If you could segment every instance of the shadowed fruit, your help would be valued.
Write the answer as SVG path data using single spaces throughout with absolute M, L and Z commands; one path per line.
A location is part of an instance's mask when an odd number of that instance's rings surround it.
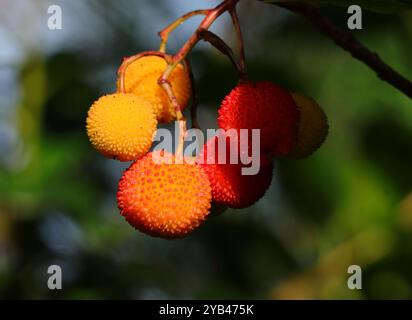
M 158 84 L 158 80 L 165 70 L 167 66 L 166 60 L 162 57 L 154 56 L 144 56 L 134 61 L 126 67 L 124 78 L 124 88 L 126 93 L 132 93 L 142 97 L 152 104 L 155 113 L 159 122 L 166 123 L 176 119 L 176 114 L 175 110 L 163 88 Z M 191 83 L 189 74 L 181 64 L 178 64 L 168 79 L 172 85 L 173 91 L 182 110 L 186 107 L 191 95 Z
M 182 237 L 191 232 L 203 222 L 209 213 L 212 198 L 210 184 L 205 173 L 198 165 L 189 163 L 175 164 L 175 156 L 164 152 L 152 152 L 136 162 L 124 173 L 120 181 L 117 196 L 118 206 L 122 214 L 129 223 L 137 229 L 150 235 L 165 238 L 171 238 Z M 168 157 L 172 164 L 160 163 L 156 160 L 160 156 Z
M 301 115 L 296 143 L 294 146 L 290 155 L 296 158 L 303 158 L 309 156 L 321 146 L 325 140 L 327 136 L 329 128 L 326 115 L 322 108 L 311 98 L 301 93 L 292 93 L 292 96 L 296 103 Z
M 87 133 L 92 144 L 98 151 L 108 157 L 123 161 L 128 161 L 137 159 L 145 155 L 149 150 L 152 144 L 152 140 L 156 132 L 157 122 L 150 104 L 141 98 L 132 94 L 113 94 L 104 96 L 99 99 L 93 104 L 88 113 L 87 121 Z
M 218 122 L 220 127 L 225 130 L 232 129 L 260 129 L 262 150 L 266 151 L 273 155 L 284 155 L 289 154 L 295 142 L 299 119 L 299 113 L 295 103 L 290 94 L 273 83 L 266 81 L 261 82 L 253 83 L 248 82 L 241 84 L 234 88 L 224 99 L 219 110 Z
M 240 148 L 239 154 L 247 152 L 237 140 L 231 133 L 226 133 L 222 135 L 213 137 L 203 147 L 202 151 L 198 157 L 197 161 L 206 173 L 209 179 L 212 190 L 213 200 L 215 204 L 232 208 L 245 208 L 252 205 L 260 199 L 266 192 L 272 181 L 273 165 L 271 161 L 263 154 L 258 155 L 260 159 L 256 159 L 260 168 L 256 175 L 246 175 L 242 173 L 242 169 L 251 165 L 246 165 L 241 162 L 240 155 L 237 160 L 237 164 L 230 164 L 230 156 L 234 152 L 232 148 Z M 220 152 L 226 152 L 226 161 L 219 163 L 219 156 Z M 226 139 L 227 143 L 225 148 L 219 146 L 219 139 Z M 234 140 L 229 140 L 231 135 Z

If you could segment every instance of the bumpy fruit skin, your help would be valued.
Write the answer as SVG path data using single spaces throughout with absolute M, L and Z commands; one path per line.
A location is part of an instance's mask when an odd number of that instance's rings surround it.
M 292 96 L 296 103 L 300 112 L 301 116 L 296 143 L 294 146 L 290 155 L 296 158 L 303 158 L 309 156 L 321 146 L 326 139 L 329 129 L 326 115 L 322 108 L 311 98 L 301 93 L 292 93 Z
M 158 83 L 159 78 L 165 70 L 167 66 L 165 59 L 161 57 L 152 55 L 154 56 L 144 56 L 129 64 L 125 72 L 124 80 L 125 92 L 135 94 L 142 97 L 150 102 L 153 106 L 157 118 L 160 123 L 167 123 L 176 119 L 176 112 L 167 95 Z M 172 86 L 175 95 L 183 111 L 188 104 L 191 94 L 191 83 L 189 75 L 183 66 L 178 64 L 168 79 Z
M 261 148 L 269 153 L 273 155 L 285 155 L 289 154 L 295 142 L 299 120 L 299 113 L 296 105 L 290 94 L 273 83 L 268 81 L 253 83 L 243 83 L 234 88 L 224 99 L 219 110 L 218 125 L 225 130 L 232 129 L 261 129 Z
M 165 238 L 175 238 L 187 235 L 200 225 L 208 216 L 211 204 L 211 187 L 206 175 L 198 165 L 189 163 L 175 164 L 158 163 L 153 160 L 154 153 L 160 154 L 156 151 L 147 155 L 133 164 L 124 174 L 120 181 L 117 195 L 118 205 L 121 213 L 130 224 L 137 229 L 150 235 Z M 175 156 L 169 154 L 173 162 Z
M 227 207 L 239 209 L 249 207 L 262 198 L 271 184 L 273 172 L 273 163 L 264 154 L 260 154 L 260 171 L 255 175 L 242 175 L 242 169 L 246 166 L 240 162 L 240 158 L 237 164 L 230 164 L 230 155 L 231 151 L 229 147 L 226 148 L 226 163 L 218 164 L 218 156 L 219 152 L 218 143 L 218 136 L 215 136 L 206 143 L 198 157 L 197 161 L 206 173 L 209 179 L 212 190 L 213 203 L 221 207 Z M 228 132 L 222 135 L 226 138 L 231 135 Z M 239 154 L 246 151 L 241 148 Z M 215 152 L 211 152 L 214 146 Z M 226 146 L 230 145 L 229 141 Z
M 137 159 L 145 155 L 149 150 L 152 144 L 152 140 L 156 132 L 157 124 L 156 118 L 150 104 L 141 98 L 132 94 L 112 94 L 101 97 L 93 104 L 88 113 L 87 121 L 87 132 L 92 145 L 100 152 L 106 156 L 112 158 L 122 161 L 128 161 Z

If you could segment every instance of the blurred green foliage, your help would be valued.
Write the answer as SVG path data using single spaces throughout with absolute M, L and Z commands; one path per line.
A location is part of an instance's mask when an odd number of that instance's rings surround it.
M 90 44 L 50 53 L 26 52 L 25 59 L 13 68 L 18 77 L 19 96 L 13 108 L 15 115 L 13 124 L 19 138 L 12 151 L 14 157 L 11 165 L 0 167 L 0 297 L 7 298 L 299 298 L 335 299 L 354 298 L 412 298 L 412 173 L 409 169 L 412 158 L 412 101 L 380 80 L 374 73 L 308 26 L 306 22 L 275 7 L 252 1 L 242 1 L 240 15 L 246 36 L 247 64 L 251 78 L 272 80 L 293 91 L 300 91 L 312 96 L 324 107 L 329 117 L 330 134 L 325 144 L 316 154 L 305 160 L 277 159 L 273 185 L 265 198 L 249 209 L 227 211 L 220 217 L 214 217 L 192 235 L 182 240 L 168 241 L 152 238 L 133 230 L 118 214 L 115 197 L 118 179 L 127 165 L 105 159 L 90 147 L 84 128 L 86 113 L 92 102 L 101 95 L 114 89 L 116 69 L 123 57 L 148 48 L 162 24 L 155 30 L 145 29 L 146 36 L 133 36 L 128 30 L 148 27 L 150 17 L 137 19 L 128 13 L 130 1 L 121 1 L 108 20 L 104 6 L 113 6 L 113 1 L 86 2 L 106 23 L 94 31 L 94 44 L 99 44 L 98 50 L 90 50 Z M 364 18 L 365 30 L 356 33 L 358 37 L 404 75 L 412 80 L 412 21 L 410 13 L 382 15 L 367 12 Z M 204 127 L 215 127 L 218 103 L 237 82 L 229 61 L 211 49 L 203 46 L 190 55 L 195 72 L 200 101 L 200 121 Z M 47 266 L 58 263 L 63 269 L 63 291 L 47 290 Z M 363 272 L 363 290 L 347 289 L 347 267 L 353 264 L 361 265 Z M 323 9 L 338 24 L 345 24 L 346 12 L 341 9 Z M 163 1 L 144 2 L 151 10 L 169 16 Z M 228 26 L 226 36 L 232 43 L 233 35 Z

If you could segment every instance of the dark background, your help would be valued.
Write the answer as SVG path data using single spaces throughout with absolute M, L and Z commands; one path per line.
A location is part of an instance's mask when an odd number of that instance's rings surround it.
M 412 101 L 376 77 L 374 73 L 321 35 L 304 20 L 277 7 L 250 0 L 241 0 L 240 17 L 246 38 L 247 66 L 251 78 L 272 80 L 292 91 L 300 91 L 312 96 L 323 106 L 329 117 L 330 134 L 324 146 L 312 157 L 299 161 L 279 159 L 276 164 L 272 186 L 265 197 L 250 209 L 228 211 L 220 217 L 210 219 L 205 225 L 183 240 L 168 241 L 147 236 L 132 229 L 117 212 L 115 194 L 118 180 L 127 165 L 106 159 L 93 150 L 86 137 L 85 120 L 88 108 L 98 96 L 115 91 L 116 71 L 123 57 L 158 47 L 157 31 L 186 11 L 214 6 L 218 1 L 155 0 L 108 0 L 59 1 L 0 0 L 0 298 L 127 298 L 140 299 L 163 298 L 257 298 L 266 299 L 301 298 L 332 299 L 412 298 Z M 408 78 L 412 78 L 412 12 L 389 15 L 364 12 L 364 30 L 354 32 L 362 41 Z M 216 111 L 222 98 L 236 85 L 235 73 L 226 59 L 206 44 L 200 44 L 190 55 L 201 101 L 199 117 L 203 127 L 216 128 Z M 50 291 L 47 287 L 47 267 L 56 263 L 63 268 L 63 291 Z M 52 4 L 61 5 L 63 12 L 63 30 L 50 31 L 47 27 L 47 7 Z M 170 51 L 176 50 L 191 33 L 200 19 L 196 18 L 178 29 L 171 39 Z M 347 269 L 352 263 L 362 267 L 363 290 L 349 290 L 347 286 Z M 236 38 L 226 15 L 212 29 L 233 44 Z M 324 8 L 323 12 L 340 25 L 346 26 L 346 8 Z

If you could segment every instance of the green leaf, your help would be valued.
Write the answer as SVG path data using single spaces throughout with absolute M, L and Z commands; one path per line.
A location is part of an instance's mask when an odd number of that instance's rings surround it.
M 301 0 L 301 2 L 311 3 L 316 4 L 323 4 L 343 6 L 347 7 L 353 4 L 359 5 L 363 8 L 381 12 L 397 12 L 412 9 L 412 0 L 360 0 L 356 1 L 350 0 Z M 296 0 L 260 0 L 267 3 L 292 2 L 296 2 Z

